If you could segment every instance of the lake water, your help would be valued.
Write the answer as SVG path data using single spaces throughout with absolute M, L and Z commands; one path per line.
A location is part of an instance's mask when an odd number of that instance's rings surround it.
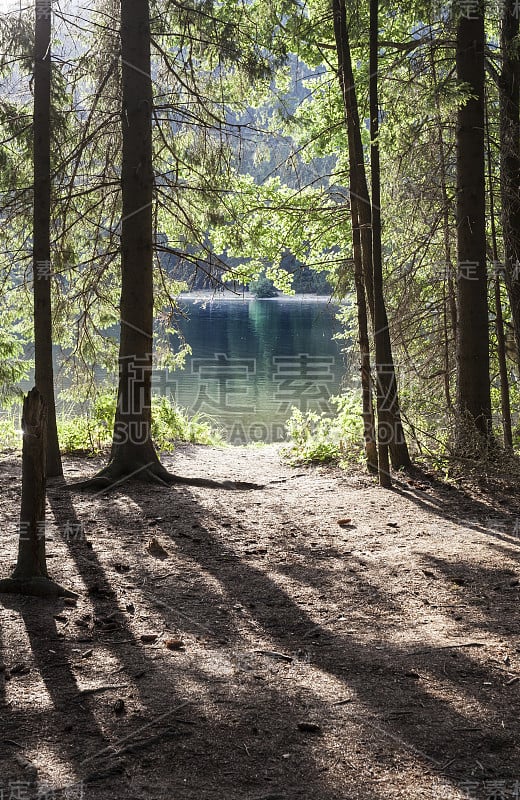
M 181 297 L 181 306 L 185 316 L 178 324 L 192 351 L 182 370 L 156 369 L 153 374 L 153 393 L 174 399 L 191 413 L 202 412 L 221 428 L 230 444 L 282 441 L 285 435 L 284 425 L 294 406 L 302 410 L 335 413 L 329 398 L 357 381 L 357 371 L 348 370 L 343 349 L 355 344 L 333 339 L 342 329 L 336 318 L 338 307 L 324 298 L 302 296 L 261 300 L 234 297 L 230 299 L 202 295 Z M 55 348 L 55 373 L 58 396 L 57 408 L 59 413 L 84 413 L 87 406 L 60 399 L 60 391 L 70 386 L 70 379 L 58 369 L 63 356 L 59 348 Z M 107 382 L 107 375 L 99 368 L 94 372 L 100 385 Z M 21 387 L 26 391 L 33 385 L 32 375 Z M 179 342 L 174 336 L 171 343 L 173 350 L 178 351 Z
M 153 382 L 154 393 L 173 397 L 193 414 L 198 411 L 208 415 L 225 430 L 229 441 L 234 444 L 258 441 L 281 441 L 284 436 L 284 424 L 294 406 L 302 410 L 333 412 L 330 396 L 338 393 L 345 381 L 349 384 L 343 352 L 346 343 L 332 338 L 342 330 L 335 317 L 338 308 L 325 299 L 283 298 L 263 300 L 249 299 L 191 298 L 182 298 L 182 306 L 187 318 L 181 321 L 180 328 L 192 350 L 192 355 L 187 358 L 184 370 L 174 371 L 157 370 Z

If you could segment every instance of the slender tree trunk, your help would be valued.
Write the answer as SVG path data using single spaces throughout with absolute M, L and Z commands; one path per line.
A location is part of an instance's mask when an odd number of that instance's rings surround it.
M 351 195 L 352 232 L 353 240 L 354 276 L 356 294 L 361 376 L 362 398 L 362 409 L 364 433 L 365 451 L 368 471 L 377 474 L 378 470 L 378 458 L 374 411 L 370 353 L 370 348 L 366 294 L 363 279 L 360 232 L 357 208 L 357 198 Z
M 483 0 L 480 1 L 480 9 L 471 15 L 460 15 L 457 26 L 456 59 L 458 81 L 468 85 L 472 96 L 459 107 L 457 125 L 457 231 L 458 253 L 458 330 L 457 353 L 458 383 L 458 411 L 462 422 L 468 419 L 485 438 L 491 436 L 491 418 L 489 341 L 486 254 L 484 112 L 485 42 Z M 464 423 L 458 434 L 463 434 Z
M 30 595 L 51 597 L 60 596 L 77 597 L 48 578 L 45 549 L 46 472 L 47 410 L 43 396 L 35 386 L 24 399 L 22 420 L 23 438 L 22 467 L 22 490 L 18 558 L 16 567 L 11 577 L 0 581 L 0 593 L 20 593 Z
M 505 279 L 511 307 L 513 328 L 517 347 L 518 366 L 520 374 L 520 53 L 518 43 L 520 28 L 519 9 L 513 0 L 504 0 L 501 33 L 502 69 L 499 85 L 500 99 L 500 133 L 502 220 L 505 262 Z
M 357 202 L 364 284 L 371 318 L 373 314 L 374 299 L 373 294 L 372 248 L 371 231 L 371 205 L 367 182 L 359 114 L 352 65 L 344 0 L 332 0 L 335 39 L 338 59 L 338 76 L 346 116 L 350 169 L 350 192 Z
M 152 161 L 152 105 L 153 101 L 151 71 L 149 0 L 121 0 L 122 124 L 122 163 L 121 182 L 122 198 L 120 332 L 118 394 L 110 462 L 104 470 L 85 485 L 110 485 L 130 477 L 167 482 L 170 476 L 160 463 L 151 438 L 151 383 L 153 340 L 153 197 L 154 177 Z
M 442 207 L 442 222 L 444 251 L 446 271 L 443 289 L 443 318 L 444 340 L 444 388 L 447 410 L 453 412 L 453 405 L 450 379 L 452 367 L 452 342 L 457 340 L 457 319 L 456 296 L 454 277 L 454 267 L 452 255 L 452 227 L 450 217 L 450 203 L 448 193 L 448 186 L 445 149 L 443 137 L 441 107 L 433 40 L 429 49 L 430 61 L 430 68 L 434 87 L 437 130 L 437 141 L 440 173 L 439 177 Z
M 370 0 L 370 66 L 369 95 L 370 115 L 372 196 L 371 200 L 372 222 L 372 257 L 374 300 L 374 337 L 376 360 L 377 390 L 379 478 L 380 485 L 389 488 L 391 484 L 388 449 L 391 442 L 395 442 L 395 433 L 392 429 L 391 408 L 389 407 L 391 382 L 395 380 L 391 350 L 386 346 L 389 342 L 388 331 L 388 322 L 383 292 L 382 249 L 381 240 L 381 212 L 380 165 L 378 135 L 379 128 L 378 79 L 378 0 Z
M 375 326 L 375 305 L 374 278 L 372 254 L 372 205 L 368 190 L 359 116 L 351 57 L 346 15 L 345 0 L 332 0 L 335 41 L 338 59 L 338 76 L 345 110 L 351 171 L 351 195 L 356 197 L 359 223 L 364 284 L 374 331 L 380 331 Z M 392 423 L 385 429 L 394 431 L 396 436 L 391 445 L 392 465 L 396 468 L 411 466 L 400 418 L 399 404 L 388 325 L 380 330 L 381 338 L 385 340 L 385 359 L 384 370 L 394 377 L 387 381 L 389 390 L 387 405 Z M 385 299 L 381 294 L 378 299 L 380 311 L 382 305 L 386 315 Z
M 512 427 L 509 384 L 507 365 L 503 316 L 501 295 L 497 232 L 495 220 L 495 197 L 493 185 L 492 159 L 488 106 L 486 105 L 485 117 L 486 123 L 486 145 L 489 201 L 489 210 L 491 229 L 493 261 L 495 267 L 494 290 L 495 312 L 495 329 L 497 340 L 497 353 L 499 366 L 502 421 L 505 448 L 512 448 L 513 443 L 512 436 Z
M 500 381 L 501 404 L 504 444 L 506 448 L 512 449 L 513 445 L 511 411 L 509 381 L 508 375 L 506 353 L 504 329 L 500 282 L 500 273 L 497 271 L 495 278 L 495 284 L 494 288 L 495 296 L 496 329 L 498 358 L 499 363 Z
M 125 471 L 157 463 L 157 458 L 151 440 L 151 382 L 153 335 L 153 211 L 152 204 L 154 179 L 152 161 L 152 97 L 149 6 L 148 0 L 121 0 L 122 110 L 123 143 L 122 162 L 122 210 L 121 239 L 122 277 L 119 366 L 120 372 L 118 398 L 113 444 L 113 461 L 120 461 Z
M 51 477 L 63 475 L 57 432 L 53 372 L 52 342 L 51 272 L 50 231 L 51 199 L 51 164 L 50 159 L 51 137 L 51 0 L 36 3 L 35 22 L 34 70 L 34 112 L 33 135 L 34 185 L 33 214 L 33 287 L 34 309 L 35 365 L 35 384 L 43 396 L 48 410 L 47 435 L 47 474 Z

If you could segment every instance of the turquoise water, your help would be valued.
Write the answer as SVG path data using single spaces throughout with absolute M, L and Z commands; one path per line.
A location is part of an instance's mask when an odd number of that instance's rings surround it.
M 343 349 L 351 350 L 355 343 L 332 338 L 342 330 L 336 318 L 337 307 L 325 298 L 225 299 L 200 297 L 182 297 L 183 319 L 177 322 L 192 351 L 183 370 L 155 370 L 153 376 L 153 393 L 174 399 L 192 413 L 201 412 L 210 417 L 232 444 L 281 441 L 284 437 L 284 425 L 294 406 L 302 410 L 335 413 L 329 398 L 357 382 L 357 370 L 349 368 Z M 70 386 L 70 379 L 58 367 L 67 354 L 55 347 L 55 367 L 58 412 L 66 415 L 85 412 L 89 404 L 67 401 L 61 393 Z M 112 384 L 102 369 L 96 367 L 95 374 L 98 384 Z M 171 346 L 176 353 L 179 348 L 179 340 L 172 336 Z M 33 385 L 32 375 L 22 386 L 24 392 Z
M 200 411 L 212 417 L 226 432 L 228 440 L 235 444 L 258 441 L 280 441 L 284 434 L 284 423 L 294 406 L 303 410 L 333 412 L 329 397 L 338 393 L 345 383 L 350 383 L 342 350 L 346 344 L 332 338 L 342 330 L 335 316 L 338 307 L 320 299 L 281 298 L 265 300 L 187 299 L 181 301 L 186 318 L 181 321 L 180 328 L 192 350 L 183 370 L 173 371 L 159 370 L 154 373 L 154 393 L 170 396 L 193 413 Z M 172 346 L 177 348 L 179 342 L 172 340 Z

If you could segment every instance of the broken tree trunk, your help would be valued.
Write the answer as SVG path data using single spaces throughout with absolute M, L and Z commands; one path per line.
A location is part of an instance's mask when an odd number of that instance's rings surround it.
M 46 403 L 37 388 L 33 388 L 24 399 L 22 420 L 23 438 L 22 471 L 22 490 L 18 557 L 16 567 L 11 577 L 0 581 L 0 592 L 40 596 L 40 597 L 77 596 L 49 579 L 47 571 L 45 549 L 46 465 L 47 417 Z

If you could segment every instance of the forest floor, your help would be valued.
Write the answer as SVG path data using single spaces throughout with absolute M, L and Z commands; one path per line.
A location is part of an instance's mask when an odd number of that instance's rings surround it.
M 296 468 L 281 464 L 277 448 L 216 448 L 184 446 L 162 461 L 180 475 L 265 482 L 265 490 L 239 491 L 125 484 L 110 493 L 77 492 L 55 482 L 49 485 L 47 523 L 49 570 L 53 578 L 80 594 L 77 602 L 0 596 L 0 799 L 7 800 L 82 798 L 89 800 L 356 800 L 476 798 L 520 798 L 520 565 L 520 501 L 505 486 L 447 485 L 424 473 L 400 480 L 392 491 L 381 490 L 367 474 L 330 467 Z M 16 559 L 21 467 L 19 455 L 2 454 L 0 468 L 3 532 L 0 543 L 3 576 Z M 93 473 L 101 460 L 65 458 L 67 483 Z

